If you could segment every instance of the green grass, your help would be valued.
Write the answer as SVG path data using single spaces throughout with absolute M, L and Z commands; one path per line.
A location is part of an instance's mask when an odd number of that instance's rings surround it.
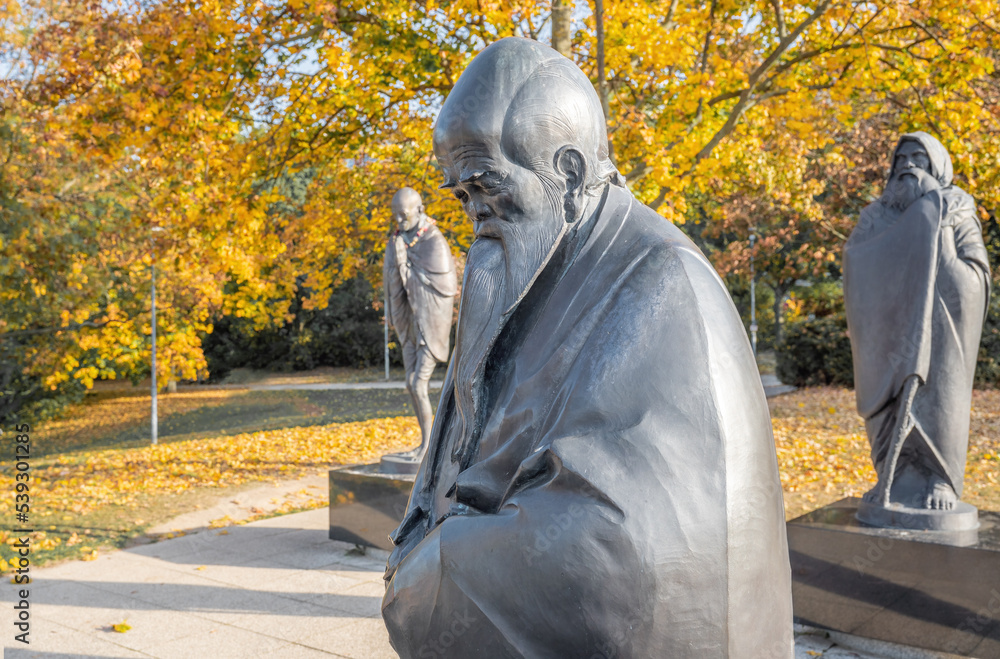
M 198 391 L 191 388 L 176 394 L 160 394 L 159 441 L 166 442 L 213 437 L 218 435 L 366 420 L 377 418 L 413 415 L 410 395 L 402 389 L 324 390 L 242 390 L 221 392 L 209 390 Z M 59 454 L 103 448 L 126 448 L 144 446 L 150 442 L 149 394 L 117 391 L 104 391 L 88 396 L 83 405 L 74 407 L 66 417 L 36 429 L 33 453 L 38 458 Z M 440 392 L 431 391 L 431 405 L 436 407 Z

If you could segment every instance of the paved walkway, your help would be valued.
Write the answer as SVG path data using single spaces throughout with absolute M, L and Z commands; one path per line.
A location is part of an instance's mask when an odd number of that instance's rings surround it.
M 765 391 L 766 396 L 769 398 L 796 391 L 797 387 L 790 385 L 783 384 L 774 374 L 761 374 L 761 378 Z
M 187 388 L 200 390 L 209 389 L 279 390 L 353 390 L 376 389 L 405 389 L 405 381 L 373 381 L 371 382 L 335 383 L 242 384 L 208 385 L 196 385 L 182 386 L 181 390 Z M 762 374 L 761 377 L 767 397 L 772 397 L 797 390 L 795 386 L 782 384 L 774 374 Z M 442 388 L 443 382 L 439 380 L 432 380 L 429 384 L 429 389 L 436 390 Z
M 34 571 L 30 588 L 31 632 L 29 649 L 15 649 L 10 622 L 3 622 L 5 657 L 207 657 L 214 659 L 233 657 L 346 657 L 354 659 L 395 658 L 380 616 L 380 603 L 384 588 L 382 573 L 387 554 L 372 550 L 365 556 L 354 555 L 352 546 L 328 540 L 328 510 L 324 508 L 219 530 L 209 530 L 145 546 L 104 554 L 93 562 L 74 561 Z M 4 621 L 9 620 L 15 587 L 0 587 Z M 114 631 L 113 626 L 124 622 L 131 628 L 123 633 Z
M 207 530 L 149 545 L 104 554 L 92 562 L 75 561 L 32 571 L 34 581 L 29 587 L 31 620 L 30 647 L 14 643 L 10 621 L 16 589 L 12 584 L 0 586 L 0 605 L 7 613 L 1 617 L 6 658 L 40 658 L 207 657 L 213 659 L 255 657 L 383 659 L 395 658 L 379 610 L 383 590 L 382 573 L 387 554 L 373 549 L 360 556 L 352 546 L 327 539 L 328 510 L 324 508 L 219 530 Z M 847 637 L 831 637 L 814 629 L 797 628 L 796 659 L 872 659 L 879 657 L 916 659 L 940 656 L 898 646 L 880 646 Z M 113 629 L 122 622 L 130 627 L 122 633 Z
M 382 390 L 405 389 L 406 385 L 404 381 L 381 381 L 341 383 L 296 383 L 274 384 L 229 384 L 207 385 L 181 385 L 178 389 L 196 390 L 219 389 L 254 390 L 355 390 L 378 389 Z M 433 380 L 429 382 L 429 389 L 441 389 L 444 381 L 438 380 Z

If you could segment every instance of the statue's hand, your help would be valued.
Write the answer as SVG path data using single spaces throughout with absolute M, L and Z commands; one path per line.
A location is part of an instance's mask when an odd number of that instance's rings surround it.
M 958 258 L 954 224 L 943 223 L 941 227 L 941 242 L 940 246 L 941 252 L 941 258 L 943 262 L 948 263 L 955 262 Z
M 921 169 L 914 169 L 911 173 L 916 177 L 921 197 L 934 190 L 940 190 L 941 186 L 939 181 L 929 173 Z

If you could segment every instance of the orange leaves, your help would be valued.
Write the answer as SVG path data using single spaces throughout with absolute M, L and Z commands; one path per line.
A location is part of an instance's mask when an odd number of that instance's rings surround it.
M 374 462 L 386 452 L 404 450 L 419 443 L 419 428 L 412 417 L 397 417 L 360 422 L 291 428 L 161 444 L 157 446 L 77 452 L 37 463 L 32 474 L 32 515 L 37 527 L 50 523 L 49 529 L 73 528 L 75 521 L 117 514 L 112 528 L 125 527 L 120 533 L 136 533 L 146 523 L 136 514 L 193 489 L 213 490 L 267 479 L 288 479 L 341 464 Z M 61 547 L 72 547 L 73 554 L 89 561 L 97 558 L 95 538 L 85 539 L 91 529 L 70 533 L 64 540 L 40 530 L 32 534 L 31 544 L 42 558 Z M 288 494 L 271 514 L 327 505 L 326 490 L 314 492 L 303 490 Z M 13 488 L 13 474 L 0 477 L 0 487 Z M 12 545 L 18 539 L 0 530 L 0 541 Z M 213 520 L 212 527 L 226 526 L 233 520 Z M 0 501 L 0 515 L 11 505 Z
M 212 439 L 183 441 L 131 449 L 116 449 L 69 454 L 34 472 L 36 495 L 50 513 L 62 510 L 84 515 L 101 506 L 135 504 L 139 495 L 174 493 L 193 487 L 222 487 L 275 477 L 288 478 L 307 470 L 340 464 L 372 462 L 387 451 L 405 449 L 419 442 L 419 428 L 409 416 L 361 422 L 285 429 L 216 437 Z
M 869 447 L 863 421 L 855 412 L 854 392 L 845 388 L 817 386 L 769 400 L 781 479 L 785 495 L 786 515 L 789 519 L 847 496 L 860 496 L 876 483 L 876 475 L 871 464 Z M 998 462 L 996 457 L 1000 449 L 1000 390 L 977 391 L 974 395 L 964 499 L 977 506 L 995 510 L 1000 503 L 1000 486 L 997 482 Z
M 537 38 L 550 17 L 548 1 L 407 3 L 398 0 L 242 3 L 163 0 L 143 4 L 143 12 L 82 0 L 6 0 L 0 30 L 4 61 L 22 61 L 22 69 L 2 85 L 6 121 L 18 144 L 3 173 L 12 199 L 23 205 L 23 222 L 0 236 L 0 304 L 29 293 L 0 323 L 0 331 L 68 327 L 62 315 L 103 327 L 75 328 L 94 337 L 87 343 L 71 334 L 36 339 L 31 366 L 39 377 L 63 378 L 62 353 L 71 353 L 79 368 L 68 377 L 88 385 L 95 378 L 141 373 L 148 359 L 150 226 L 165 228 L 156 245 L 164 367 L 175 377 L 190 377 L 205 370 L 197 336 L 218 311 L 251 318 L 260 326 L 284 320 L 297 280 L 306 277 L 315 297 L 304 304 L 321 307 L 332 285 L 360 271 L 374 279 L 390 220 L 386 211 L 394 189 L 407 184 L 422 191 L 426 208 L 458 251 L 471 244 L 471 226 L 454 199 L 441 191 L 430 141 L 435 113 L 474 52 L 499 38 L 515 34 Z M 635 193 L 674 221 L 757 222 L 782 214 L 818 231 L 809 241 L 834 243 L 845 222 L 816 201 L 829 179 L 807 162 L 852 141 L 849 129 L 865 116 L 877 117 L 890 109 L 900 125 L 939 132 L 988 205 L 1000 203 L 1000 169 L 991 159 L 999 148 L 994 71 L 996 3 L 893 2 L 809 4 L 725 1 L 709 3 L 624 0 L 605 7 L 609 129 L 618 165 Z M 576 61 L 596 80 L 596 32 L 592 16 L 583 15 L 574 43 Z M 828 267 L 833 251 L 812 250 L 786 268 L 793 277 Z M 774 204 L 750 210 L 710 204 L 739 194 Z M 857 159 L 831 151 L 838 167 Z M 821 227 L 821 220 L 838 224 L 832 233 Z

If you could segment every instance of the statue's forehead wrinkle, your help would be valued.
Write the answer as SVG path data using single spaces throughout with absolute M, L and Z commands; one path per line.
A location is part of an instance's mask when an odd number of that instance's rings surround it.
M 478 158 L 493 158 L 492 151 L 484 143 L 465 143 L 456 145 L 449 153 L 449 159 L 454 162 Z
M 495 169 L 497 162 L 497 149 L 493 148 L 481 141 L 467 143 L 459 143 L 449 148 L 444 149 L 440 161 L 446 177 L 445 187 L 452 187 L 459 182 L 466 183 L 487 171 Z
M 907 154 L 919 154 L 928 155 L 927 149 L 920 143 L 914 140 L 906 140 L 902 142 L 897 150 L 897 156 L 905 151 Z

